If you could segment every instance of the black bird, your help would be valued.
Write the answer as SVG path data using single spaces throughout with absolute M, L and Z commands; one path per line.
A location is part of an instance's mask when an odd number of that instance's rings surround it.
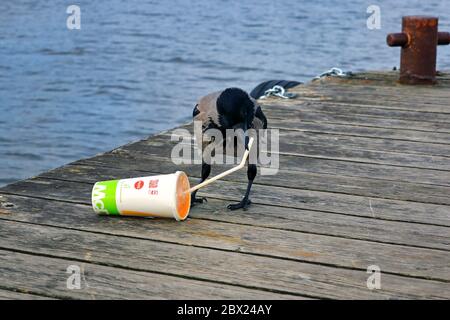
M 248 145 L 249 139 L 247 129 L 253 129 L 258 130 L 267 128 L 267 120 L 256 100 L 243 90 L 238 88 L 228 88 L 222 91 L 212 93 L 201 98 L 193 110 L 193 117 L 194 121 L 201 121 L 202 125 L 202 137 L 196 137 L 197 142 L 203 141 L 199 147 L 203 151 L 210 143 L 220 143 L 222 142 L 208 139 L 208 130 L 213 129 L 217 129 L 221 131 L 223 137 L 226 137 L 226 129 L 242 129 L 245 135 L 245 148 L 248 149 Z M 252 203 L 249 199 L 250 190 L 257 172 L 257 165 L 247 161 L 247 169 L 248 185 L 243 199 L 238 203 L 228 205 L 228 209 L 233 210 L 241 208 L 245 209 Z M 204 158 L 210 156 L 202 152 L 202 159 L 201 182 L 207 179 L 211 171 L 211 162 Z M 196 190 L 191 194 L 191 204 L 201 203 L 207 199 L 204 198 L 196 198 Z M 223 142 L 225 148 L 226 138 Z

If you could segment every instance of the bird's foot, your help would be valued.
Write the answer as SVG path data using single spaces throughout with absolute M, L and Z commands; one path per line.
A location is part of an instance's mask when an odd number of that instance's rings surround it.
M 207 198 L 206 197 L 202 197 L 196 198 L 198 197 L 195 196 L 191 197 L 191 206 L 193 206 L 198 203 L 205 203 L 207 202 Z
M 240 209 L 247 210 L 249 205 L 251 204 L 251 200 L 249 199 L 246 200 L 245 198 L 238 203 L 232 204 L 230 204 L 226 207 L 230 210 L 235 210 Z

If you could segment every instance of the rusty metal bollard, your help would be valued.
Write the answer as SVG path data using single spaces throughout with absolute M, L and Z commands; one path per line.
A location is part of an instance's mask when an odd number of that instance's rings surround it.
M 427 16 L 406 16 L 402 18 L 402 32 L 388 34 L 387 39 L 387 44 L 392 47 L 395 46 L 401 46 L 400 80 L 398 81 L 403 84 L 432 84 L 436 83 L 436 67 L 437 45 L 446 45 L 450 44 L 450 32 L 438 32 L 438 18 Z

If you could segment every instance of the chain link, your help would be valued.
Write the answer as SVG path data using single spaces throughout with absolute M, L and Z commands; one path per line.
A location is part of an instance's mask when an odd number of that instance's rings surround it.
M 285 99 L 291 99 L 297 96 L 296 94 L 292 93 L 288 93 L 283 87 L 279 85 L 276 85 L 270 89 L 266 90 L 263 95 L 258 98 L 261 99 L 265 99 L 270 96 L 274 96 L 279 97 Z M 313 78 L 313 81 L 325 77 L 329 76 L 334 77 L 349 77 L 353 75 L 353 73 L 349 71 L 345 72 L 341 69 L 336 67 L 332 67 L 332 68 L 328 70 Z
M 282 86 L 276 85 L 274 87 L 265 91 L 264 93 L 265 94 L 258 98 L 260 99 L 264 99 L 270 96 L 276 96 L 285 99 L 291 99 L 297 96 L 293 93 L 288 93 Z
M 319 75 L 313 78 L 313 80 L 321 79 L 321 78 L 329 76 L 340 77 L 347 77 L 352 75 L 352 72 L 345 72 L 335 66 L 327 71 L 322 73 Z

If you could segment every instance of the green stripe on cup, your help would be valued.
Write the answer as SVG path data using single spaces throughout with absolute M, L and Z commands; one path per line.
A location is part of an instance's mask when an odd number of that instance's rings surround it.
M 109 181 L 105 181 L 97 182 L 94 186 L 92 192 L 92 205 L 95 212 L 99 214 L 119 215 L 120 214 L 117 208 L 116 201 L 116 193 L 117 185 L 119 180 L 111 180 Z

